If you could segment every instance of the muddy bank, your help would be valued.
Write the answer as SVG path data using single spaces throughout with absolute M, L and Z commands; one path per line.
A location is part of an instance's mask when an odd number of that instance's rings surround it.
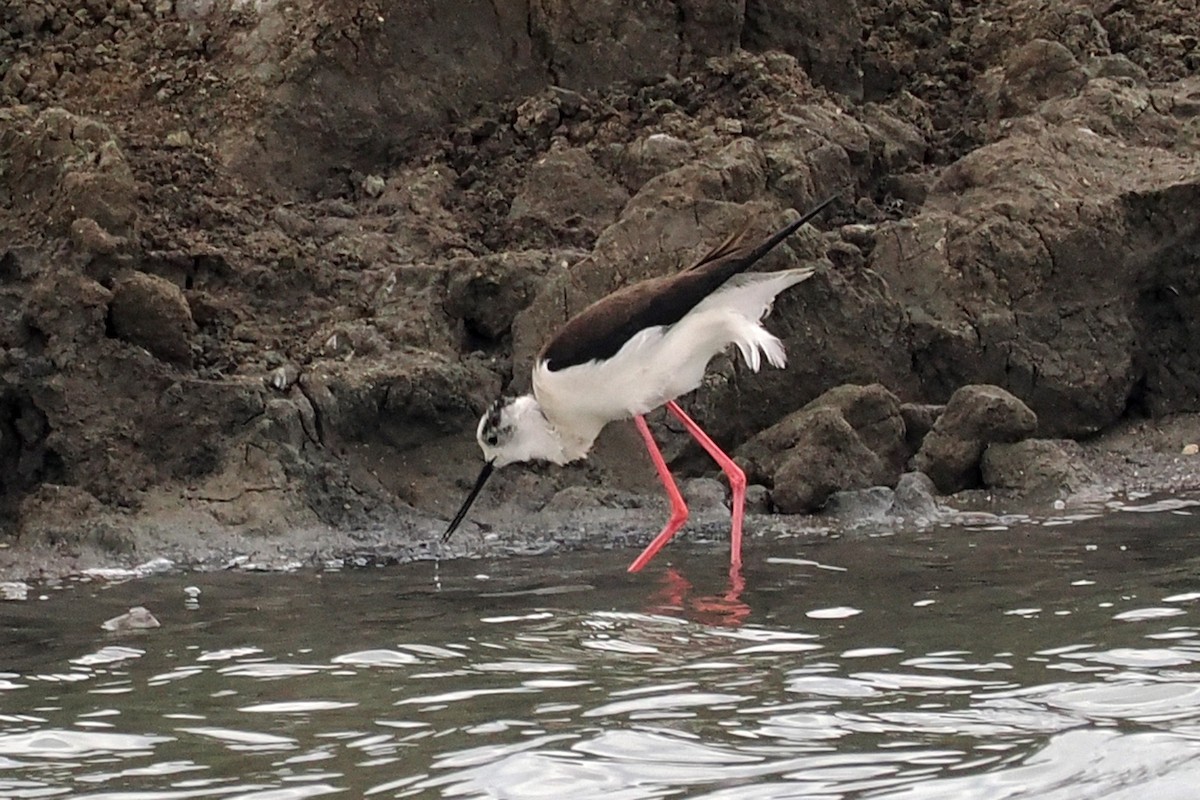
M 770 323 L 792 354 L 789 369 L 753 375 L 728 358 L 684 407 L 733 449 L 840 384 L 881 384 L 906 406 L 942 406 L 964 385 L 998 385 L 1036 414 L 1035 440 L 1081 441 L 1054 452 L 1090 465 L 1080 485 L 1169 488 L 1195 484 L 1188 413 L 1200 412 L 1200 219 L 1200 20 L 1171 2 L 1111 6 L 1014 0 L 982 7 L 953 2 L 757 3 L 707 0 L 647 5 L 632 19 L 620 3 L 517 4 L 502 11 L 468 0 L 394 7 L 381 3 L 34 0 L 0 10 L 0 534 L 2 559 L 43 552 L 51 569 L 74 558 L 135 562 L 159 553 L 323 553 L 379 548 L 418 554 L 477 467 L 474 420 L 501 389 L 525 389 L 532 353 L 563 319 L 622 283 L 674 270 L 747 221 L 762 232 L 840 187 L 845 199 L 766 266 L 818 262 L 821 274 L 780 300 Z M 638 498 L 654 485 L 631 434 L 614 428 L 587 464 L 502 475 L 481 515 L 535 513 L 565 488 L 559 503 L 604 507 L 594 487 Z M 1039 444 L 992 457 L 987 468 L 993 484 L 1020 495 L 1015 476 L 1051 452 Z M 681 475 L 710 474 L 704 455 L 658 417 L 652 423 Z M 910 464 L 888 467 L 888 483 Z

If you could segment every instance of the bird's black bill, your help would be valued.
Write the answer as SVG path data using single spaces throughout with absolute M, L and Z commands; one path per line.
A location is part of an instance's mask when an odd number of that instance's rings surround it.
M 443 543 L 447 542 L 466 516 L 470 508 L 483 488 L 494 469 L 494 461 L 488 461 L 484 465 L 474 486 L 471 490 L 462 506 L 452 520 L 442 538 Z

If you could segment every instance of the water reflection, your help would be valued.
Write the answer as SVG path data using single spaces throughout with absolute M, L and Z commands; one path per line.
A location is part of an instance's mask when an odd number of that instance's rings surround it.
M 716 594 L 697 594 L 692 584 L 679 568 L 669 565 L 662 575 L 658 589 L 649 598 L 648 613 L 674 614 L 702 624 L 729 627 L 738 627 L 751 615 L 751 607 L 741 599 L 745 588 L 745 582 L 740 564 L 729 567 L 728 582 L 723 592 Z
M 1062 525 L 976 519 L 972 527 L 872 539 L 755 543 L 755 560 L 729 573 L 722 556 L 677 548 L 659 572 L 627 577 L 602 553 L 550 559 L 322 574 L 165 576 L 122 584 L 76 583 L 51 593 L 49 601 L 0 604 L 0 797 L 168 798 L 439 797 L 971 798 L 1192 797 L 1200 773 L 1200 631 L 1195 620 L 1200 584 L 1187 564 L 1200 542 L 1191 504 L 1167 503 L 1153 513 L 1111 513 Z M 151 608 L 163 627 L 138 633 L 104 634 L 99 623 L 136 604 Z

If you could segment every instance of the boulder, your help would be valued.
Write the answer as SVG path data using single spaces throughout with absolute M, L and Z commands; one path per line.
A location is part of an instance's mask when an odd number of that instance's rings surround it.
M 1011 444 L 995 443 L 988 445 L 982 456 L 980 466 L 983 484 L 989 488 L 1014 490 L 1021 492 L 1075 492 L 1094 477 L 1084 463 L 1080 446 L 1072 440 L 1029 439 Z
M 822 507 L 831 494 L 839 490 L 864 488 L 881 484 L 887 480 L 889 470 L 875 453 L 865 446 L 859 436 L 838 410 L 828 407 L 817 407 L 805 414 L 802 425 L 798 426 L 795 440 L 783 456 L 773 475 L 773 502 L 779 511 L 791 513 L 812 511 Z
M 927 524 L 937 518 L 944 511 L 935 498 L 936 487 L 928 476 L 920 472 L 907 472 L 900 476 L 895 488 L 893 504 L 890 510 L 891 514 L 917 525 Z
M 1035 39 L 1011 52 L 1005 62 L 990 101 L 989 111 L 993 118 L 1004 118 L 1032 112 L 1043 102 L 1051 98 L 1075 93 L 1087 83 L 1087 75 L 1070 50 L 1060 42 Z
M 898 398 L 884 386 L 876 383 L 864 386 L 847 384 L 830 389 L 806 405 L 805 410 L 824 407 L 837 409 L 859 437 L 864 445 L 878 456 L 883 465 L 889 470 L 889 478 L 883 482 L 893 485 L 908 458 L 906 439 L 906 425 L 901 412 L 901 404 Z M 895 471 L 895 477 L 890 477 L 890 471 Z
M 584 149 L 571 148 L 551 151 L 531 165 L 510 206 L 509 219 L 526 227 L 552 233 L 568 228 L 586 228 L 593 237 L 615 220 L 630 196 L 613 176 L 603 172 Z
M 462 320 L 469 334 L 494 342 L 509 335 L 515 316 L 528 306 L 547 277 L 582 259 L 583 253 L 568 251 L 532 251 L 506 252 L 478 258 L 471 257 L 454 259 L 449 263 L 445 310 L 453 318 Z
M 979 462 L 985 448 L 992 443 L 1006 443 L 1018 441 L 1032 434 L 1037 426 L 1037 416 L 1025 403 L 1000 387 L 987 385 L 969 385 L 961 388 L 952 395 L 944 411 L 926 437 L 914 459 L 914 467 L 928 475 L 943 494 L 980 486 Z
M 864 386 L 846 384 L 829 390 L 745 443 L 737 453 L 745 464 L 750 481 L 758 480 L 770 483 L 783 463 L 792 456 L 792 451 L 810 434 L 809 429 L 814 425 L 819 411 L 831 411 L 848 426 L 860 446 L 871 452 L 879 468 L 870 471 L 879 476 L 878 484 L 894 485 L 907 458 L 907 448 L 898 398 L 880 384 Z M 839 485 L 839 489 L 854 488 Z
M 922 442 L 946 407 L 941 404 L 913 403 L 903 403 L 900 408 L 900 412 L 905 428 L 905 438 L 910 450 L 910 454 L 915 454 L 920 448 Z
M 159 276 L 138 272 L 132 272 L 122 276 L 115 284 L 109 308 L 109 316 L 113 330 L 118 338 L 144 348 L 160 359 L 185 366 L 192 364 L 191 337 L 195 327 L 188 303 L 181 289 L 173 283 Z

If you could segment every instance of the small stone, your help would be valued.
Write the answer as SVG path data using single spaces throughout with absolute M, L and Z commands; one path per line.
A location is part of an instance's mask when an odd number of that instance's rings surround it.
M 189 132 L 181 129 L 170 133 L 166 136 L 164 142 L 167 147 L 178 149 L 182 149 L 191 147 L 195 144 L 193 138 Z
M 6 581 L 0 583 L 0 600 L 11 601 L 22 601 L 27 599 L 30 586 L 22 581 Z
M 891 513 L 912 522 L 926 524 L 943 512 L 935 498 L 936 487 L 928 476 L 919 472 L 908 472 L 901 476 L 895 488 L 895 497 Z
M 754 483 L 747 486 L 745 498 L 745 513 L 750 514 L 768 514 L 772 512 L 773 508 L 770 497 L 770 493 L 769 489 L 761 484 Z
M 1182 448 L 1181 454 L 1187 456 L 1194 456 L 1200 453 L 1200 444 L 1194 443 L 1189 443 Z
M 743 131 L 743 125 L 740 120 L 729 118 L 720 118 L 716 124 L 716 128 L 719 132 L 731 134 L 741 134 Z
M 270 387 L 278 391 L 284 391 L 288 389 L 298 381 L 300 374 L 299 368 L 293 364 L 285 364 L 272 371 L 267 378 L 267 382 Z
M 713 478 L 706 478 L 702 477 L 685 480 L 680 483 L 680 490 L 690 511 L 694 514 L 701 514 L 719 512 L 723 514 L 727 513 L 726 502 L 726 489 L 723 483 Z
M 374 198 L 380 197 L 384 193 L 386 186 L 386 182 L 381 176 L 371 174 L 365 177 L 362 184 L 363 192 L 368 196 Z
M 840 234 L 842 239 L 861 248 L 867 249 L 871 248 L 875 243 L 876 231 L 876 226 L 867 224 L 856 224 L 843 225 L 840 229 Z
M 160 627 L 160 623 L 146 607 L 137 606 L 132 608 L 126 613 L 108 620 L 101 624 L 104 630 L 112 632 L 124 632 L 151 629 Z

